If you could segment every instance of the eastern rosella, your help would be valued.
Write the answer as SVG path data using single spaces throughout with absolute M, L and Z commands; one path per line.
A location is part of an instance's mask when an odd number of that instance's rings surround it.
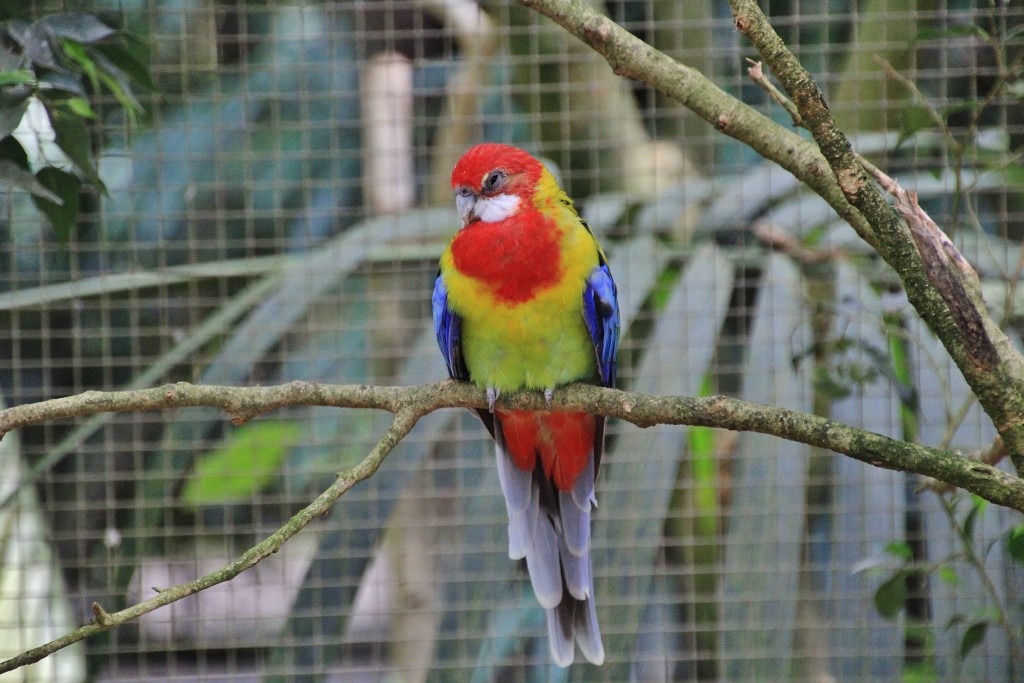
M 462 226 L 443 253 L 432 299 L 435 331 L 451 377 L 472 382 L 487 390 L 491 411 L 477 411 L 496 443 L 497 467 L 509 518 L 509 557 L 525 559 L 535 595 L 546 611 L 552 659 L 562 667 L 572 663 L 576 641 L 587 660 L 600 665 L 605 658 L 594 605 L 590 545 L 591 510 L 596 504 L 594 487 L 603 451 L 605 418 L 585 413 L 545 411 L 531 412 L 505 410 L 494 405 L 501 391 L 542 390 L 550 402 L 554 388 L 580 380 L 611 387 L 615 384 L 619 320 L 615 285 L 600 246 L 550 172 L 527 152 L 506 145 L 486 143 L 471 148 L 456 165 L 450 178 Z

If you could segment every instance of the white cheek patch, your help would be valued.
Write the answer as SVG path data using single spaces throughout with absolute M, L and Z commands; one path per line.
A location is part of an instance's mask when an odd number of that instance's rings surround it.
M 473 212 L 482 222 L 499 222 L 508 218 L 517 212 L 520 201 L 520 196 L 508 194 L 499 194 L 492 197 L 481 197 L 476 201 Z

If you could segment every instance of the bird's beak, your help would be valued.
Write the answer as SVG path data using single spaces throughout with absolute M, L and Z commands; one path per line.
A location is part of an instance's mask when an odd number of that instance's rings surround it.
M 455 199 L 456 203 L 456 207 L 462 222 L 463 227 L 479 219 L 473 212 L 478 197 L 474 194 L 457 194 Z

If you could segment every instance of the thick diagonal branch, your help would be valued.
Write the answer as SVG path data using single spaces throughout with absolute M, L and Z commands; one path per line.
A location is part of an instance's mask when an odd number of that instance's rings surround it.
M 836 125 L 823 94 L 811 76 L 777 34 L 755 0 L 730 0 L 737 29 L 747 36 L 793 100 L 803 124 L 811 133 L 828 163 L 835 181 L 849 202 L 870 223 L 878 253 L 899 275 L 910 302 L 943 344 L 993 422 L 1008 450 L 1018 472 L 1024 472 L 1024 359 L 994 321 L 981 301 L 967 295 L 956 263 L 932 247 L 936 244 L 934 231 L 927 229 L 913 234 L 901 217 L 915 218 L 913 210 L 896 212 L 866 174 L 848 139 Z

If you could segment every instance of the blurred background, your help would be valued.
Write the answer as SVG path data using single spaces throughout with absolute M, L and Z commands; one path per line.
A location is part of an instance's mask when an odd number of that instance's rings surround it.
M 544 157 L 581 208 L 609 254 L 622 304 L 621 386 L 641 392 L 735 396 L 825 415 L 877 432 L 976 455 L 990 453 L 995 432 L 942 349 L 909 308 L 893 275 L 828 207 L 788 175 L 651 89 L 617 78 L 601 59 L 547 20 L 511 3 L 464 0 L 309 1 L 207 0 L 52 0 L 5 6 L 0 193 L 0 393 L 7 406 L 96 389 L 146 387 L 172 381 L 250 385 L 293 381 L 414 385 L 446 376 L 428 318 L 437 257 L 458 225 L 446 179 L 457 156 L 481 139 L 513 143 Z M 1019 515 L 908 476 L 762 435 L 611 423 L 594 530 L 596 595 L 609 661 L 561 670 L 550 665 L 544 623 L 522 567 L 508 560 L 505 515 L 487 434 L 468 413 L 445 411 L 426 417 L 375 474 L 271 558 L 236 579 L 0 679 L 4 681 L 809 681 L 1018 681 L 1024 679 L 1024 528 Z M 219 567 L 267 535 L 370 450 L 389 418 L 372 412 L 296 408 L 237 427 L 212 409 L 106 416 L 26 428 L 0 442 L 0 655 L 10 657 L 90 620 L 93 600 L 111 611 Z M 819 80 L 856 148 L 911 189 L 978 268 L 988 303 L 1016 339 L 1022 323 L 1018 283 L 1024 266 L 1024 4 L 992 0 L 772 0 L 762 3 L 785 40 Z M 623 0 L 593 3 L 634 32 L 787 127 L 792 121 L 747 76 L 744 58 L 757 56 L 734 30 L 726 1 Z

